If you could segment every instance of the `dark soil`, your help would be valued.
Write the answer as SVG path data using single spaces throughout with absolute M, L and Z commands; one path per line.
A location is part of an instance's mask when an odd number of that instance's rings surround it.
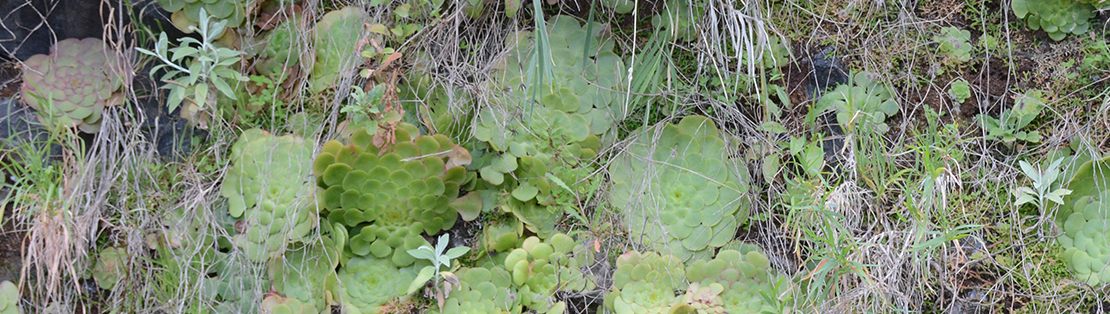
M 18 63 L 14 62 L 5 62 L 0 64 L 0 99 L 13 97 L 20 91 L 20 87 L 22 83 L 21 74 Z
M 25 233 L 16 229 L 12 217 L 12 209 L 6 204 L 4 204 L 5 209 L 3 214 L 4 222 L 0 227 L 0 282 L 7 281 L 19 282 L 20 277 L 20 272 L 23 264 L 24 238 Z M 0 199 L 6 196 L 9 191 L 0 191 Z

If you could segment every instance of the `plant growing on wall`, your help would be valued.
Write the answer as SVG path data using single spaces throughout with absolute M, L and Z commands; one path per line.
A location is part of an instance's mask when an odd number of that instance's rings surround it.
M 317 178 L 318 194 L 330 222 L 340 224 L 350 229 L 349 252 L 359 256 L 373 256 L 393 261 L 398 266 L 411 265 L 415 260 L 407 251 L 427 244 L 421 234 L 431 235 L 453 227 L 460 214 L 465 219 L 474 220 L 481 210 L 481 198 L 475 193 L 460 196 L 460 186 L 472 177 L 463 166 L 470 162 L 469 154 L 443 135 L 420 136 L 414 125 L 400 123 L 391 128 L 380 128 L 373 130 L 360 129 L 354 132 L 348 145 L 335 141 L 327 142 L 313 164 L 313 170 Z
M 199 9 L 199 27 L 189 26 L 200 33 L 200 40 L 190 37 L 179 38 L 180 44 L 170 49 L 166 33 L 161 33 L 153 51 L 140 48 L 135 48 L 140 52 L 158 58 L 162 63 L 151 69 L 152 74 L 165 67 L 166 71 L 161 80 L 170 91 L 167 101 L 168 108 L 171 112 L 183 105 L 180 115 L 194 125 L 205 129 L 211 116 L 211 108 L 216 102 L 217 93 L 234 100 L 238 98 L 231 86 L 248 80 L 246 76 L 242 75 L 236 67 L 241 60 L 242 52 L 219 46 L 213 42 L 227 30 L 227 21 L 216 21 L 211 19 L 204 9 Z
M 83 132 L 92 133 L 99 131 L 104 108 L 122 104 L 124 99 L 122 89 L 131 83 L 130 66 L 125 59 L 97 38 L 78 39 L 70 38 L 59 41 L 52 47 L 49 55 L 35 55 L 24 62 L 23 81 L 21 87 L 22 97 L 25 102 L 37 111 L 44 122 L 59 124 L 66 127 L 74 127 Z
M 236 225 L 238 233 L 233 236 L 232 242 L 246 253 L 252 261 L 263 262 L 282 251 L 286 244 L 303 240 L 317 223 L 318 211 L 314 197 L 314 188 L 309 174 L 312 157 L 312 143 L 301 138 L 289 135 L 278 137 L 258 129 L 245 130 L 231 149 L 232 168 L 227 172 L 220 194 L 228 199 L 228 210 L 233 217 L 241 219 Z

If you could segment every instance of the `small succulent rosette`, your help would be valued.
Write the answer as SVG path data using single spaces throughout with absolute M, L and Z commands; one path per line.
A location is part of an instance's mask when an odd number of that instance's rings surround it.
M 21 88 L 23 101 L 39 112 L 44 123 L 54 122 L 70 127 L 77 127 L 81 132 L 92 133 L 99 131 L 104 109 L 106 107 L 122 104 L 123 100 L 122 88 L 131 82 L 130 66 L 124 57 L 96 38 L 76 39 L 71 38 L 60 41 L 53 47 L 49 55 L 36 55 L 24 62 L 24 79 Z

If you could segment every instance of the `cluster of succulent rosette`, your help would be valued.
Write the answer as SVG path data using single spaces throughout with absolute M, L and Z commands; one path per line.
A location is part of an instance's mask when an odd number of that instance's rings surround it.
M 1110 282 L 1110 243 L 1110 187 L 1110 178 L 1107 174 L 1110 169 L 1110 159 L 1103 158 L 1089 161 L 1081 165 L 1067 186 L 1073 192 L 1064 198 L 1064 203 L 1056 215 L 1057 223 L 1063 228 L 1063 235 L 1057 239 L 1064 249 L 1063 258 L 1068 268 L 1076 278 L 1094 286 L 1104 285 Z
M 562 189 L 560 183 L 571 189 L 577 188 L 576 184 L 589 185 L 588 175 L 596 168 L 592 160 L 598 153 L 602 141 L 610 135 L 615 122 L 624 119 L 625 113 L 621 106 L 623 94 L 619 92 L 626 67 L 620 57 L 613 53 L 613 43 L 601 33 L 601 25 L 583 25 L 570 16 L 556 16 L 549 19 L 546 30 L 550 64 L 538 66 L 547 75 L 532 75 L 538 64 L 548 62 L 545 56 L 537 56 L 536 33 L 526 31 L 518 32 L 507 39 L 508 54 L 497 63 L 488 86 L 494 92 L 493 105 L 479 110 L 473 137 L 488 146 L 492 153 L 475 162 L 481 178 L 499 189 L 509 191 L 502 201 L 502 209 L 515 215 L 531 230 L 543 237 L 550 235 L 562 212 L 551 206 L 556 203 L 554 190 Z
M 228 209 L 232 216 L 241 220 L 235 225 L 238 233 L 233 236 L 232 242 L 241 249 L 255 262 L 263 262 L 281 252 L 287 244 L 299 242 L 305 239 L 317 224 L 319 210 L 313 198 L 315 190 L 311 179 L 312 143 L 293 135 L 275 136 L 258 129 L 252 129 L 243 132 L 239 139 L 231 148 L 232 167 L 226 175 L 220 194 L 228 199 Z
M 618 257 L 613 287 L 605 298 L 605 306 L 617 313 L 760 313 L 777 310 L 773 304 L 768 304 L 767 300 L 780 300 L 789 299 L 790 295 L 782 290 L 788 278 L 775 274 L 766 257 L 753 248 L 744 247 L 745 253 L 729 249 L 720 251 L 713 260 L 698 260 L 688 266 L 674 256 L 667 254 L 661 255 L 653 252 L 641 253 L 632 250 Z
M 369 132 L 364 129 L 354 132 L 347 146 L 336 141 L 326 143 L 313 165 L 321 200 L 329 221 L 349 228 L 348 251 L 358 256 L 371 256 L 390 260 L 398 266 L 409 266 L 415 260 L 406 251 L 428 244 L 421 234 L 432 235 L 453 227 L 461 213 L 467 218 L 473 219 L 481 209 L 481 200 L 477 194 L 460 195 L 460 187 L 473 176 L 463 166 L 469 162 L 469 156 L 465 150 L 443 135 L 420 135 L 413 125 L 401 123 L 392 131 L 381 129 Z

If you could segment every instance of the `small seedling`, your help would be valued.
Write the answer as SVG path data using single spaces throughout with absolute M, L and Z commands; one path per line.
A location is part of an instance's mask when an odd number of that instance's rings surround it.
M 969 42 L 971 35 L 969 31 L 953 27 L 946 27 L 941 29 L 941 33 L 932 38 L 939 43 L 939 50 L 941 53 L 957 63 L 964 63 L 971 60 L 971 53 L 974 47 Z
M 957 103 L 962 103 L 971 97 L 971 93 L 969 84 L 966 80 L 958 79 L 959 80 L 952 81 L 949 87 L 948 96 L 952 99 Z
M 410 294 L 418 290 L 429 280 L 434 279 L 435 296 L 441 311 L 443 307 L 446 297 L 454 287 L 458 287 L 460 284 L 458 279 L 453 272 L 454 270 L 451 265 L 453 260 L 469 252 L 469 247 L 461 246 L 446 250 L 449 240 L 449 234 L 443 234 L 438 240 L 435 248 L 424 245 L 416 249 L 406 251 L 415 258 L 431 261 L 432 265 L 424 267 L 409 286 L 407 294 Z
M 1025 175 L 1033 181 L 1033 188 L 1027 187 L 1019 187 L 1012 192 L 1016 198 L 1014 205 L 1018 207 L 1028 203 L 1032 203 L 1042 210 L 1046 207 L 1045 199 L 1062 205 L 1064 202 L 1062 197 L 1071 194 L 1072 190 L 1061 188 L 1049 192 L 1050 187 L 1056 180 L 1060 173 L 1060 166 L 1064 158 L 1059 158 L 1042 171 L 1039 167 L 1035 168 L 1029 163 L 1023 160 L 1019 164 Z

